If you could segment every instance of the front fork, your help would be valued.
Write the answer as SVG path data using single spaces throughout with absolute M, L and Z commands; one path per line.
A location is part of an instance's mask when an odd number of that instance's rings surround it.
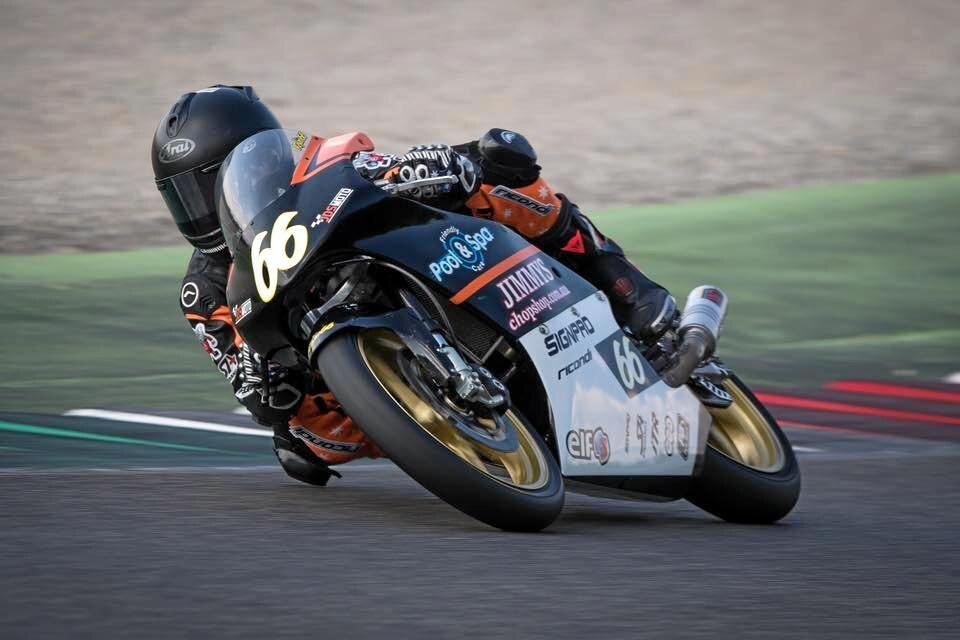
M 374 313 L 360 305 L 353 294 L 362 278 L 350 278 L 320 307 L 307 311 L 299 327 L 305 336 L 309 336 L 308 359 L 313 367 L 322 344 L 335 334 L 350 327 L 371 329 L 378 328 L 389 329 L 401 339 L 436 385 L 448 392 L 453 400 L 467 407 L 474 407 L 487 411 L 505 412 L 510 406 L 509 393 L 504 384 L 479 364 L 468 363 L 455 346 L 449 343 L 441 327 L 436 323 L 417 298 L 405 288 L 397 292 L 404 306 L 398 310 Z

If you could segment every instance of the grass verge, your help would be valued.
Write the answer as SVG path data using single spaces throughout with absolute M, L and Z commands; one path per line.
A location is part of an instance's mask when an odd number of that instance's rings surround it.
M 960 313 L 954 303 L 960 278 L 956 248 L 960 238 L 960 174 L 764 192 L 610 211 L 593 216 L 599 228 L 616 239 L 649 275 L 675 292 L 682 304 L 685 292 L 704 281 L 721 287 L 731 295 L 731 309 L 721 347 L 724 358 L 753 383 L 765 386 L 809 386 L 840 377 L 889 378 L 910 371 L 919 379 L 934 379 L 960 369 Z M 233 408 L 232 397 L 182 319 L 176 299 L 189 251 L 185 248 L 162 248 L 127 252 L 0 257 L 0 409 L 52 411 L 76 407 Z

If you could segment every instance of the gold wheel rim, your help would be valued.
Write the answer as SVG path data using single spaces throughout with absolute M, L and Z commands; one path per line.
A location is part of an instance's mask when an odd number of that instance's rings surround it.
M 707 408 L 714 419 L 708 438 L 708 445 L 720 453 L 753 470 L 768 473 L 775 473 L 783 469 L 785 462 L 784 451 L 771 425 L 762 413 L 739 385 L 728 379 L 724 381 L 723 387 L 734 398 L 732 403 L 727 409 Z
M 469 437 L 446 417 L 440 414 L 432 404 L 422 398 L 406 379 L 401 363 L 405 350 L 403 343 L 391 332 L 383 330 L 362 331 L 358 337 L 358 347 L 366 365 L 381 386 L 405 413 L 425 431 L 462 460 L 491 478 L 514 488 L 526 490 L 537 490 L 547 485 L 549 473 L 545 458 L 530 432 L 512 409 L 506 412 L 499 423 L 489 418 L 473 417 L 474 427 L 495 433 L 499 429 L 512 429 L 516 436 L 517 447 L 510 451 L 502 451 Z

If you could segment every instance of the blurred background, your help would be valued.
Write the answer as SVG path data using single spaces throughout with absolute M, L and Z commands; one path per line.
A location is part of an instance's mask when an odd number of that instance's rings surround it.
M 271 632 L 301 619 L 295 602 L 276 603 L 276 589 L 322 603 L 339 583 L 345 595 L 440 632 L 528 598 L 540 576 L 558 581 L 558 601 L 580 619 L 560 621 L 547 603 L 512 627 L 520 637 L 604 630 L 632 638 L 627 612 L 640 611 L 661 635 L 673 636 L 709 593 L 710 620 L 740 636 L 767 637 L 814 623 L 825 633 L 931 637 L 955 629 L 956 566 L 951 532 L 960 522 L 956 472 L 960 417 L 960 170 L 960 3 L 955 0 L 642 0 L 595 3 L 526 0 L 338 2 L 0 0 L 0 481 L 3 512 L 0 629 L 33 629 L 39 619 L 84 621 L 84 630 L 116 635 L 102 604 L 116 598 L 139 623 L 172 624 L 156 613 L 157 594 L 180 608 L 187 629 L 272 611 Z M 678 506 L 669 515 L 570 497 L 557 537 L 497 539 L 431 498 L 396 471 L 354 474 L 334 492 L 305 493 L 279 475 L 265 439 L 171 428 L 170 416 L 248 425 L 226 385 L 180 314 L 178 296 L 189 253 L 154 187 L 149 152 L 155 125 L 181 93 L 218 83 L 252 85 L 285 124 L 327 136 L 362 129 L 387 153 L 421 143 L 460 143 L 499 126 L 522 132 L 536 148 L 547 180 L 577 203 L 651 276 L 683 301 L 690 288 L 705 282 L 727 290 L 732 302 L 719 354 L 762 394 L 800 449 L 807 485 L 798 511 L 780 531 L 702 528 L 705 516 Z M 318 566 L 287 565 L 282 539 L 303 534 L 303 516 L 337 546 Z M 122 476 L 46 476 L 50 468 L 147 468 Z M 60 415 L 80 407 L 138 413 L 126 423 Z M 587 594 L 577 575 L 605 575 L 618 589 Z M 208 475 L 148 475 L 193 464 L 215 470 Z M 942 524 L 922 528 L 932 495 Z M 351 628 L 357 609 L 326 614 Z M 360 616 L 367 630 L 391 631 L 372 615 Z M 425 570 L 420 549 L 429 549 L 433 563 Z M 228 469 L 253 464 L 252 477 Z M 467 535 L 473 556 L 459 553 Z
M 841 377 L 942 379 L 960 370 L 960 315 L 950 301 L 957 290 L 960 181 L 960 105 L 960 5 L 953 1 L 850 0 L 673 2 L 605 2 L 602 10 L 577 2 L 291 2 L 272 8 L 249 2 L 3 2 L 0 30 L 0 264 L 3 326 L 0 407 L 30 410 L 96 406 L 231 407 L 233 402 L 178 313 L 177 292 L 189 253 L 154 188 L 148 151 L 155 124 L 181 93 L 216 83 L 253 85 L 286 125 L 328 135 L 363 129 L 385 151 L 403 151 L 409 144 L 473 140 L 493 125 L 514 128 L 530 138 L 554 187 L 570 196 L 652 276 L 682 299 L 693 286 L 707 280 L 729 291 L 733 302 L 721 353 L 750 378 L 766 386 L 812 386 Z

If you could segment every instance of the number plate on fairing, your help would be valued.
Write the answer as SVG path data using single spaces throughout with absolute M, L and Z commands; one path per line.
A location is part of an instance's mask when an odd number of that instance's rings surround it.
M 710 425 L 710 416 L 688 388 L 669 388 L 657 375 L 616 323 L 605 299 L 595 294 L 581 300 L 556 317 L 525 334 L 520 340 L 535 364 L 546 388 L 553 415 L 562 471 L 565 476 L 679 476 L 692 474 L 697 457 L 703 454 Z

